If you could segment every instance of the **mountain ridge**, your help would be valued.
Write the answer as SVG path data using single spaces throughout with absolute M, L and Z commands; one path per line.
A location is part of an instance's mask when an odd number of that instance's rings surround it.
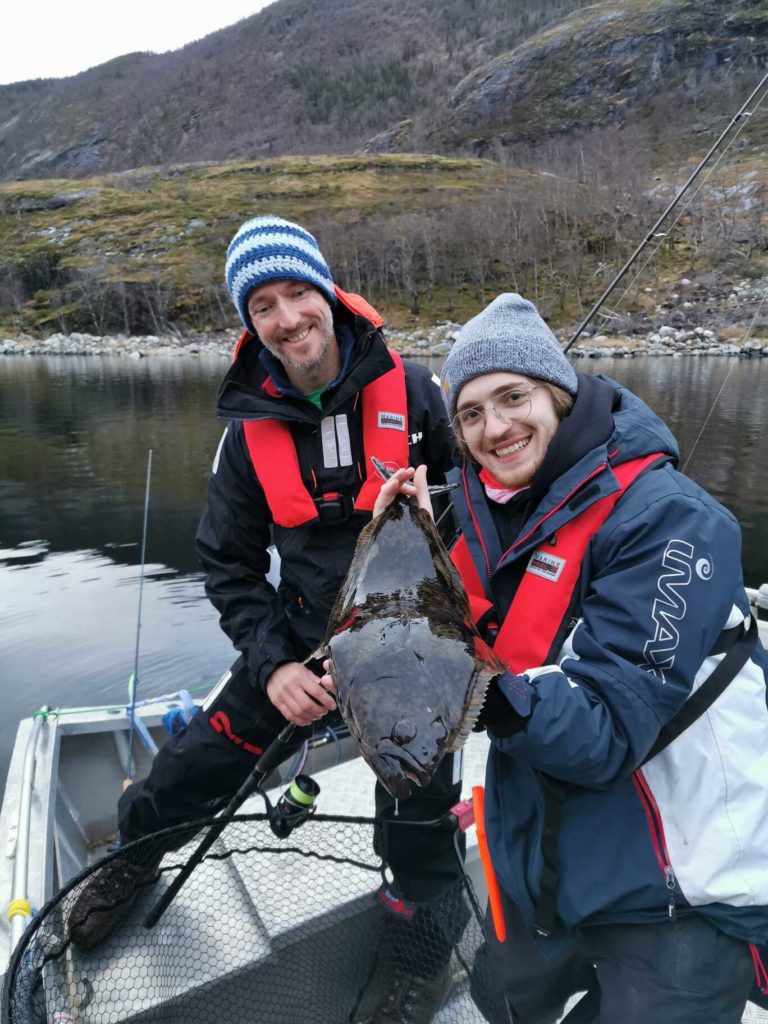
M 519 290 L 561 318 L 578 317 L 596 289 L 624 259 L 763 74 L 768 54 L 768 0 L 632 0 L 581 7 L 570 0 L 378 0 L 280 0 L 259 13 L 166 55 L 131 53 L 66 79 L 38 80 L 0 87 L 0 199 L 0 324 L 15 332 L 220 329 L 232 317 L 219 273 L 222 254 L 236 225 L 258 212 L 271 212 L 298 220 L 317 233 L 342 285 L 383 303 L 401 322 L 469 316 L 497 290 Z M 657 282 L 710 273 L 719 284 L 764 275 L 768 240 L 764 203 L 768 130 L 760 114 L 740 124 L 738 140 L 702 194 L 687 197 L 680 226 L 651 264 Z M 642 311 L 653 301 L 635 286 L 633 306 Z

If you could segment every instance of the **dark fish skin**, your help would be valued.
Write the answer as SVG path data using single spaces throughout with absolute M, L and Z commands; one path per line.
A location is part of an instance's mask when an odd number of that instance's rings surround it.
M 325 646 L 340 711 L 363 756 L 387 790 L 395 799 L 410 795 L 412 783 L 426 785 L 446 752 L 459 750 L 477 720 L 489 681 L 506 668 L 485 644 L 471 622 L 466 592 L 429 514 L 409 499 L 400 496 L 360 532 L 354 558 L 331 614 Z

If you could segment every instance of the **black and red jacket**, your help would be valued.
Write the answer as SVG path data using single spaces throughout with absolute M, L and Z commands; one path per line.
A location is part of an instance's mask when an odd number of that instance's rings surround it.
M 262 347 L 257 337 L 240 339 L 235 359 L 220 388 L 216 414 L 230 421 L 218 451 L 209 483 L 207 504 L 195 540 L 206 574 L 206 592 L 220 614 L 220 625 L 248 662 L 252 683 L 263 686 L 275 667 L 286 661 L 303 660 L 323 639 L 331 608 L 348 569 L 359 532 L 370 519 L 372 502 L 361 496 L 370 462 L 364 446 L 365 397 L 383 393 L 372 385 L 395 370 L 395 361 L 386 347 L 380 330 L 366 317 L 355 313 L 339 300 L 334 310 L 334 325 L 346 356 L 344 376 L 322 395 L 323 412 L 287 387 L 281 393 L 259 357 Z M 407 465 L 427 464 L 430 483 L 440 483 L 452 465 L 453 441 L 439 387 L 428 368 L 404 361 Z M 290 503 L 307 512 L 307 519 L 299 512 L 273 508 L 250 458 L 244 423 L 262 421 L 288 429 L 295 458 L 285 471 L 290 487 L 281 490 L 301 497 Z M 281 561 L 281 580 L 277 593 L 267 581 L 270 542 L 276 545 Z M 337 466 L 329 466 L 328 444 L 337 445 Z M 398 416 L 398 407 L 393 398 L 383 411 Z M 273 506 L 281 487 L 267 484 Z M 339 417 L 344 432 L 331 430 L 331 417 Z M 311 517 L 313 503 L 318 516 Z

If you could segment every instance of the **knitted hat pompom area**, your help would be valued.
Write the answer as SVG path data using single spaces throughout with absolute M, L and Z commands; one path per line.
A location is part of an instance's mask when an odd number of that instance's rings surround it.
M 247 309 L 248 297 L 253 290 L 266 282 L 278 280 L 299 280 L 308 282 L 320 291 L 333 307 L 336 301 L 333 280 L 327 264 L 313 235 L 301 226 L 276 216 L 258 216 L 247 221 L 238 229 L 227 250 L 225 269 L 226 287 L 244 325 L 249 332 L 256 333 Z
M 455 415 L 459 394 L 465 384 L 477 377 L 496 372 L 509 372 L 552 383 L 575 397 L 578 390 L 578 377 L 563 353 L 556 337 L 541 317 L 533 304 L 516 293 L 506 293 L 496 297 L 483 311 L 466 323 L 459 333 L 443 365 L 441 377 L 444 398 L 451 420 Z

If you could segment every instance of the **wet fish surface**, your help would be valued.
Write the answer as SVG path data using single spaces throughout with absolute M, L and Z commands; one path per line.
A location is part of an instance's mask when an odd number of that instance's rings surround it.
M 411 783 L 426 786 L 445 753 L 459 750 L 477 721 L 488 683 L 506 667 L 480 637 L 471 620 L 466 592 L 430 515 L 412 499 L 400 495 L 361 531 L 351 566 L 331 614 L 325 646 L 340 712 L 366 761 L 392 796 L 400 799 L 411 793 Z

